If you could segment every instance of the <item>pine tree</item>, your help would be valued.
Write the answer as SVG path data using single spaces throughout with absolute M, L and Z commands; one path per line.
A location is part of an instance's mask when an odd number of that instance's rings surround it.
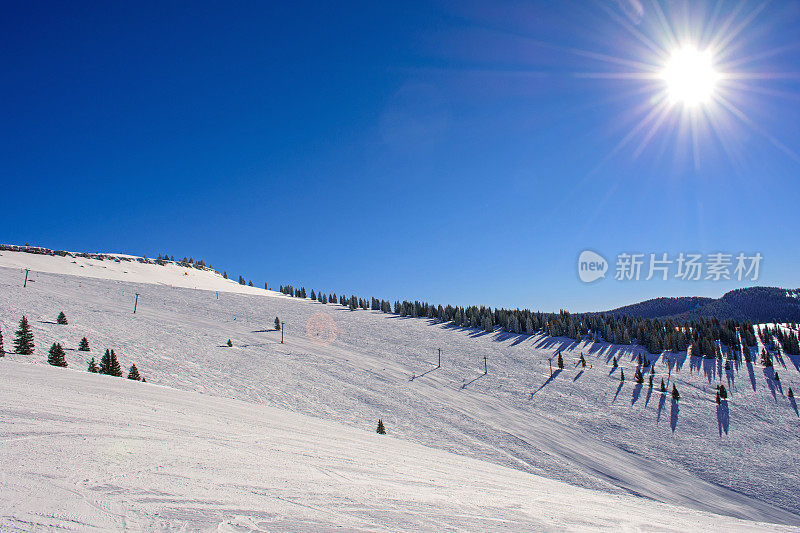
M 141 377 L 135 364 L 132 364 L 129 370 L 128 374 L 127 379 L 140 381 Z
M 653 387 L 653 375 L 651 374 L 648 379 L 648 386 L 651 390 Z
M 62 325 L 68 325 L 68 322 L 66 316 L 63 311 L 61 312 L 60 312 L 57 318 L 57 324 Z
M 643 382 L 643 376 L 640 370 L 639 371 L 638 367 L 635 373 L 635 382 L 638 384 L 642 384 Z
M 233 347 L 233 344 L 231 339 L 230 338 L 227 342 L 227 346 L 229 347 Z
M 612 368 L 616 369 L 618 365 L 616 357 L 613 357 L 612 364 Z
M 672 396 L 673 400 L 677 401 L 680 399 L 680 395 L 675 385 L 673 384 Z
M 377 429 L 376 431 L 378 434 L 385 435 L 386 433 L 384 425 L 381 418 L 380 420 L 379 418 Z
M 718 388 L 718 393 L 719 397 L 723 400 L 727 400 L 728 394 L 726 389 L 724 385 L 719 385 Z
M 661 380 L 660 388 L 660 392 L 665 393 L 666 391 L 665 383 L 664 382 L 663 377 Z
M 778 372 L 776 371 L 774 374 L 773 378 L 775 381 L 779 381 L 780 380 Z
M 582 353 L 581 352 L 580 358 L 580 362 L 583 368 L 587 367 L 586 366 L 586 362 L 584 357 Z
M 620 380 L 623 381 L 625 380 L 624 372 L 623 369 L 620 369 Z
M 79 344 L 79 346 L 78 350 L 81 351 L 90 351 L 89 343 L 87 338 L 83 337 Z
M 48 363 L 53 366 L 66 367 L 67 363 L 65 359 L 65 353 L 62 346 L 58 343 L 53 343 L 49 351 L 48 359 Z
M 281 324 L 278 316 L 275 317 L 274 326 L 275 330 L 278 331 L 281 329 Z
M 99 369 L 96 363 L 94 358 L 92 358 L 87 369 L 88 372 L 93 373 L 99 373 Z
M 107 349 L 100 362 L 100 373 L 117 377 L 122 377 L 122 372 L 114 351 Z
M 560 350 L 558 353 L 558 357 L 557 364 L 559 369 L 563 369 L 564 367 L 563 359 Z
M 794 398 L 794 394 L 791 388 L 789 388 L 788 391 L 788 397 L 790 398 Z
M 19 328 L 16 332 L 16 336 L 14 342 L 15 352 L 19 354 L 28 355 L 32 354 L 35 348 L 34 337 L 27 320 L 25 316 L 23 316 L 19 324 Z

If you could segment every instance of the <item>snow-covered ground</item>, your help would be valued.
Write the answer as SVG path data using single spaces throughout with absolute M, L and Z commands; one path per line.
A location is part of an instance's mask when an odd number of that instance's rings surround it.
M 696 530 L 700 528 L 774 530 L 773 526 L 711 515 L 628 496 L 617 496 L 575 487 L 530 474 L 284 410 L 72 370 L 0 361 L 0 435 L 3 451 L 0 455 L 0 527 L 3 531 L 58 530 L 135 530 L 300 531 L 365 530 L 374 531 L 519 530 L 599 529 Z
M 800 449 L 800 422 L 795 405 L 785 396 L 789 386 L 798 392 L 798 362 L 783 356 L 776 361 L 782 380 L 776 383 L 762 367 L 738 364 L 728 373 L 715 362 L 671 354 L 670 385 L 675 382 L 683 397 L 677 405 L 656 390 L 634 386 L 635 352 L 620 347 L 536 336 L 492 334 L 369 311 L 351 312 L 339 306 L 289 298 L 261 289 L 244 287 L 206 271 L 209 280 L 183 286 L 209 289 L 204 292 L 181 287 L 182 267 L 136 264 L 138 278 L 125 278 L 130 263 L 107 261 L 75 271 L 75 259 L 5 252 L 0 257 L 0 321 L 8 350 L 13 331 L 23 312 L 31 322 L 38 344 L 34 356 L 9 355 L 5 360 L 45 364 L 48 345 L 56 340 L 66 345 L 71 379 L 111 380 L 83 373 L 88 355 L 98 358 L 106 347 L 115 349 L 125 367 L 134 362 L 149 382 L 204 393 L 198 401 L 216 405 L 211 396 L 246 401 L 235 408 L 256 413 L 266 405 L 285 409 L 281 416 L 296 417 L 298 412 L 350 426 L 339 435 L 363 434 L 366 443 L 376 442 L 372 433 L 378 418 L 383 418 L 390 436 L 490 463 L 509 478 L 502 497 L 543 481 L 530 473 L 615 495 L 636 495 L 634 499 L 612 497 L 608 514 L 619 520 L 635 520 L 618 501 L 640 502 L 642 510 L 661 508 L 651 500 L 712 513 L 765 522 L 800 525 Z M 539 502 L 511 521 L 511 529 L 620 525 L 581 514 L 577 488 L 566 498 L 554 489 L 550 502 L 566 513 L 575 513 L 575 522 L 562 522 L 559 514 Z M 388 529 L 442 529 L 443 523 L 458 528 L 485 530 L 491 522 L 464 522 L 447 512 L 434 522 L 384 522 Z M 396 495 L 394 518 L 424 512 L 425 488 Z M 567 367 L 550 380 L 548 360 L 561 347 Z M 731 395 L 728 405 L 717 406 L 712 399 L 717 382 L 725 383 Z M 615 354 L 630 380 L 621 384 L 608 363 Z M 486 518 L 508 518 L 516 500 L 510 499 L 505 511 L 475 511 Z M 185 516 L 191 528 L 230 516 L 213 514 L 213 518 Z M 276 314 L 286 323 L 285 345 L 271 328 Z M 76 393 L 48 396 L 56 413 Z M 214 442 L 211 429 L 192 444 L 208 451 Z M 683 530 L 699 527 L 676 516 L 666 523 Z M 90 354 L 73 350 L 84 334 L 93 346 Z M 656 384 L 668 375 L 667 367 L 661 359 L 656 366 Z M 195 480 L 188 480 L 163 492 L 178 495 Z M 21 267 L 33 269 L 29 286 L 23 290 Z M 664 523 L 654 514 L 639 523 L 658 528 Z M 56 315 L 63 310 L 71 323 L 67 327 L 54 324 Z M 461 472 L 461 483 L 481 484 L 479 477 Z M 576 367 L 581 350 L 590 364 L 584 371 Z M 426 475 L 436 481 L 443 465 L 435 464 Z M 325 524 L 339 522 L 319 511 L 314 515 Z M 72 454 L 68 466 L 76 475 L 81 466 Z M 436 370 L 436 348 L 443 348 L 442 367 Z M 321 341 L 335 326 L 336 338 L 328 345 Z M 100 273 L 94 279 L 65 275 L 87 272 Z M 371 523 L 344 522 L 350 527 L 370 529 Z M 136 291 L 141 294 L 136 315 L 131 312 Z M 141 391 L 166 389 L 133 383 Z M 16 466 L 15 475 L 25 479 L 26 467 Z M 161 431 L 158 421 L 141 422 Z M 197 422 L 199 432 L 214 421 Z M 2 457 L 26 461 L 13 452 Z M 483 375 L 484 354 L 488 362 L 488 375 Z M 155 404 L 173 401 L 168 399 L 152 397 Z M 466 460 L 447 455 L 446 463 Z M 272 508 L 260 501 L 252 509 Z M 37 369 L 49 375 L 62 369 Z M 114 496 L 135 508 L 130 498 Z M 237 428 L 229 438 L 243 438 Z M 314 500 L 301 503 L 326 508 Z M 352 497 L 343 487 L 337 494 Z

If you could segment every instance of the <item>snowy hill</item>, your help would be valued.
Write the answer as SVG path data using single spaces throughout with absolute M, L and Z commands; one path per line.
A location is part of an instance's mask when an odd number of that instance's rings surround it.
M 4 452 L 1 456 L 0 527 L 4 532 L 43 529 L 92 531 L 113 529 L 251 531 L 329 531 L 336 529 L 367 531 L 441 531 L 452 529 L 479 531 L 562 529 L 631 529 L 690 530 L 705 527 L 773 531 L 775 527 L 701 513 L 637 498 L 581 489 L 533 475 L 282 410 L 82 372 L 0 361 L 3 386 L 0 390 L 0 431 Z
M 209 272 L 185 285 L 191 269 L 137 263 L 135 272 L 129 262 L 99 261 L 78 266 L 78 258 L 43 256 L 4 251 L 0 254 L 0 321 L 8 350 L 12 332 L 24 312 L 36 335 L 37 350 L 31 357 L 11 354 L 3 361 L 45 364 L 47 347 L 54 341 L 65 343 L 70 370 L 43 368 L 32 372 L 61 372 L 73 379 L 112 380 L 84 373 L 87 355 L 98 358 L 106 347 L 115 349 L 125 367 L 134 361 L 148 382 L 203 393 L 202 402 L 224 402 L 211 396 L 245 401 L 243 411 L 274 407 L 342 424 L 375 443 L 374 424 L 382 417 L 390 436 L 487 463 L 484 468 L 512 468 L 507 491 L 521 485 L 514 476 L 540 483 L 532 474 L 603 492 L 614 506 L 620 495 L 635 495 L 643 510 L 661 508 L 652 501 L 761 522 L 800 525 L 800 455 L 796 446 L 800 433 L 796 404 L 785 396 L 789 387 L 799 391 L 798 362 L 783 356 L 776 357 L 782 380 L 774 382 L 765 368 L 739 363 L 727 372 L 717 362 L 673 354 L 656 362 L 656 379 L 675 383 L 683 397 L 677 404 L 657 391 L 618 380 L 608 361 L 615 355 L 630 380 L 636 368 L 637 348 L 548 337 L 489 333 L 368 311 L 350 311 L 338 305 L 285 297 L 269 291 L 243 286 Z M 579 522 L 561 523 L 555 512 L 536 504 L 530 514 L 542 525 L 517 528 L 580 527 Z M 551 379 L 548 360 L 562 348 L 566 366 Z M 715 385 L 724 382 L 732 396 L 725 406 L 713 402 Z M 389 529 L 440 529 L 441 522 L 419 525 L 398 523 Z M 280 344 L 280 332 L 270 331 L 276 314 L 286 323 L 285 344 Z M 71 402 L 67 384 L 63 382 L 64 399 L 55 393 L 36 401 Z M 441 459 L 430 468 L 434 481 L 451 459 Z M 74 350 L 84 334 L 93 348 L 90 354 Z M 456 528 L 487 530 L 486 524 L 452 522 Z M 166 389 L 126 381 L 124 390 Z M 32 268 L 31 283 L 23 289 L 21 268 Z M 67 327 L 53 323 L 60 310 L 70 319 Z M 666 522 L 680 529 L 695 529 L 675 517 Z M 396 497 L 413 508 L 414 491 Z M 576 365 L 581 351 L 590 363 L 585 370 Z M 137 315 L 132 314 L 134 292 L 141 293 Z M 144 419 L 135 422 L 159 428 L 162 422 Z M 437 348 L 443 348 L 442 368 L 436 368 Z M 509 518 L 497 510 L 480 516 Z M 604 525 L 584 516 L 586 527 Z M 626 512 L 622 506 L 612 513 L 619 520 Z M 208 444 L 209 434 L 198 434 L 198 440 Z M 129 497 L 113 496 L 124 507 Z M 172 403 L 173 395 L 153 403 Z M 663 525 L 654 514 L 650 525 Z M 96 276 L 77 277 L 88 270 Z M 489 374 L 483 375 L 485 355 Z M 235 347 L 224 346 L 230 337 Z

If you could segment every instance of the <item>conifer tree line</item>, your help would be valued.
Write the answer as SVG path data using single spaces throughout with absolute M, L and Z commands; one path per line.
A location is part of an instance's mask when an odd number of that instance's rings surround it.
M 526 309 L 510 309 L 472 306 L 465 307 L 436 305 L 418 301 L 391 301 L 375 298 L 369 299 L 311 290 L 309 297 L 305 287 L 296 288 L 291 285 L 280 285 L 280 292 L 292 297 L 312 299 L 324 303 L 337 303 L 352 310 L 360 309 L 381 311 L 405 317 L 424 318 L 440 323 L 451 323 L 458 327 L 480 328 L 489 333 L 498 328 L 509 333 L 530 335 L 540 333 L 550 336 L 565 336 L 577 340 L 585 337 L 623 345 L 637 344 L 646 348 L 650 354 L 658 354 L 664 351 L 681 352 L 691 348 L 691 355 L 712 358 L 723 358 L 722 346 L 732 347 L 738 352 L 740 344 L 749 357 L 749 347 L 756 346 L 756 330 L 751 323 L 729 320 L 722 322 L 715 318 L 705 318 L 679 323 L 673 320 L 646 319 L 603 313 L 591 313 L 573 314 L 563 310 L 557 313 L 536 312 Z M 794 354 L 793 350 L 800 350 L 797 333 L 785 333 L 779 328 L 770 334 L 779 339 L 787 353 Z

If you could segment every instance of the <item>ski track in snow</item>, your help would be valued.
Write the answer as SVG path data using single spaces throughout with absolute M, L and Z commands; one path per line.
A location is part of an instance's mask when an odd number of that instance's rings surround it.
M 525 472 L 600 491 L 615 502 L 630 494 L 646 509 L 660 502 L 743 519 L 798 525 L 800 420 L 785 395 L 790 386 L 798 392 L 798 363 L 786 355 L 775 359 L 781 378 L 779 390 L 758 365 L 741 364 L 728 376 L 715 361 L 678 359 L 671 376 L 683 395 L 677 409 L 657 391 L 619 382 L 607 363 L 615 354 L 629 377 L 635 373 L 635 349 L 554 338 L 482 332 L 370 311 L 355 311 L 242 286 L 215 274 L 191 269 L 1 252 L 0 265 L 0 319 L 7 351 L 21 314 L 28 316 L 38 347 L 33 356 L 10 355 L 3 361 L 45 364 L 47 347 L 56 340 L 67 348 L 68 378 L 49 396 L 39 396 L 48 386 L 42 376 L 26 395 L 54 405 L 30 418 L 23 403 L 15 409 L 3 386 L 4 482 L 13 476 L 12 494 L 49 488 L 63 494 L 65 516 L 106 516 L 92 527 L 119 528 L 128 520 L 213 528 L 235 514 L 243 521 L 220 528 L 260 528 L 293 529 L 291 520 L 317 520 L 320 531 L 337 522 L 355 529 L 425 529 L 487 529 L 488 517 L 504 516 L 515 529 L 551 529 L 560 522 L 546 518 L 549 507 L 540 507 L 537 522 L 524 527 L 531 513 L 518 515 L 499 508 L 446 522 L 442 515 L 427 524 L 416 514 L 435 515 L 431 508 L 412 510 L 417 489 L 409 490 L 394 503 L 365 522 L 336 515 L 333 491 L 319 501 L 305 493 L 295 500 L 285 494 L 270 494 L 266 508 L 261 495 L 250 511 L 208 510 L 219 503 L 177 505 L 182 515 L 159 518 L 147 513 L 159 502 L 135 500 L 108 490 L 91 491 L 69 479 L 50 480 L 22 450 L 40 446 L 42 463 L 58 456 L 52 442 L 79 449 L 82 423 L 99 432 L 90 438 L 118 442 L 127 423 L 106 418 L 95 428 L 68 407 L 73 403 L 96 413 L 106 402 L 121 403 L 113 388 L 98 388 L 91 403 L 68 387 L 75 379 L 109 380 L 83 372 L 90 355 L 98 360 L 106 347 L 115 349 L 125 370 L 133 361 L 149 382 L 202 393 L 203 404 L 230 398 L 267 406 L 236 404 L 236 417 L 218 414 L 197 424 L 187 435 L 204 467 L 224 479 L 228 474 L 203 453 L 237 454 L 237 461 L 264 460 L 257 446 L 231 445 L 231 436 L 261 438 L 260 445 L 271 446 L 271 428 L 235 426 L 248 411 L 276 407 L 361 429 L 372 447 L 376 420 L 382 417 L 391 436 L 464 456 L 446 462 L 479 459 L 530 481 L 522 487 L 545 482 Z M 150 400 L 147 413 L 130 412 L 147 437 L 130 440 L 140 477 L 123 486 L 134 492 L 150 485 L 153 472 L 146 450 L 163 438 L 172 454 L 181 451 L 167 425 L 196 414 L 166 388 L 137 385 L 168 396 Z M 375 462 L 353 468 L 332 464 L 349 450 L 343 449 L 303 471 L 332 483 L 350 486 L 352 474 L 373 475 Z M 316 345 L 304 333 L 305 322 L 318 311 L 330 314 L 339 332 L 331 346 Z M 183 478 L 173 476 L 158 490 L 177 495 L 204 485 L 200 467 Z M 23 512 L 28 503 L 3 496 L 3 520 L 44 520 Z M 118 464 L 93 462 L 97 486 L 121 475 Z M 712 400 L 716 383 L 723 382 L 731 393 L 726 417 Z M 566 368 L 550 381 L 547 358 L 561 347 Z M 300 431 L 281 436 L 297 450 L 313 450 Z M 71 453 L 64 462 L 75 477 L 90 458 Z M 216 502 L 228 493 L 208 489 L 201 498 L 194 492 L 184 500 Z M 280 333 L 270 330 L 276 314 L 286 323 L 286 344 L 280 344 Z M 175 416 L 148 419 L 168 399 Z M 448 465 L 427 464 L 427 477 L 451 473 Z M 289 505 L 297 509 L 289 519 L 264 510 Z M 89 354 L 74 350 L 84 334 L 93 348 Z M 32 268 L 31 283 L 23 290 L 20 267 Z M 53 324 L 62 309 L 71 323 L 67 327 Z M 654 383 L 667 376 L 666 367 L 659 361 Z M 591 367 L 575 368 L 581 350 Z M 516 491 L 520 481 L 509 487 L 493 485 L 494 491 Z M 436 348 L 443 348 L 442 368 L 436 369 Z M 137 315 L 132 314 L 134 293 L 141 293 Z M 29 468 L 6 464 L 24 456 Z M 225 426 L 216 439 L 207 426 Z M 483 377 L 483 355 L 488 357 L 489 374 Z M 97 278 L 77 277 L 89 269 Z M 575 521 L 557 527 L 581 528 Z M 568 501 L 578 489 L 568 486 Z M 603 521 L 585 526 L 603 527 Z

